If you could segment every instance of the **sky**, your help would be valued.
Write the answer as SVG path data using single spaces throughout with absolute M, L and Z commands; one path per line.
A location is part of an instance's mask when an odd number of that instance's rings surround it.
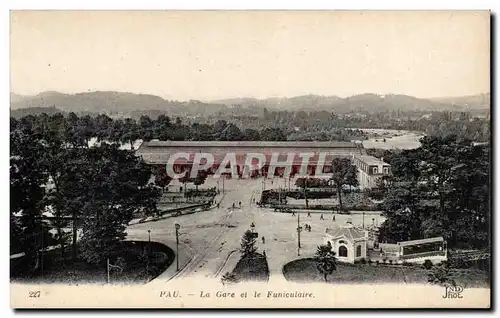
M 169 99 L 186 100 L 190 99 L 211 100 L 226 98 L 251 97 L 259 98 L 313 94 L 345 97 L 364 93 L 387 94 L 405 94 L 423 98 L 471 95 L 490 92 L 490 53 L 489 12 L 402 12 L 310 11 L 300 12 L 270 11 L 266 12 L 186 11 L 11 11 L 11 35 L 11 91 L 19 94 L 32 95 L 45 91 L 72 93 L 109 90 L 158 95 Z

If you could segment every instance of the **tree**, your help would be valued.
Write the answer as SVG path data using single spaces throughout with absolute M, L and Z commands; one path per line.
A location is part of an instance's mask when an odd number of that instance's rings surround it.
M 125 229 L 135 213 L 141 212 L 150 214 L 152 210 L 156 210 L 156 202 L 160 195 L 159 191 L 148 183 L 152 170 L 139 158 L 129 151 L 119 150 L 117 145 L 102 145 L 101 147 L 88 149 L 81 166 L 84 166 L 77 177 L 79 181 L 79 188 L 75 190 L 79 195 L 84 223 L 82 229 L 81 245 L 83 258 L 90 263 L 104 265 L 107 258 L 116 257 L 120 249 L 121 242 L 126 236 Z
M 230 141 L 237 141 L 242 139 L 242 134 L 240 130 L 236 125 L 232 124 L 228 124 L 218 135 L 217 140 Z
M 207 175 L 206 171 L 202 170 L 203 171 L 198 171 L 197 175 L 194 179 L 193 182 L 196 187 L 196 191 L 198 191 L 198 186 L 199 186 L 205 183 L 206 179 L 207 179 Z
M 180 178 L 179 179 L 179 183 L 180 181 L 183 185 L 184 191 L 185 194 L 186 190 L 187 183 L 193 182 L 195 180 L 191 178 L 190 177 L 190 172 L 189 170 Z
M 281 129 L 277 128 L 266 128 L 260 132 L 261 140 L 266 141 L 284 141 L 288 140 L 286 135 Z
M 44 186 L 47 181 L 47 176 L 43 168 L 38 162 L 39 158 L 43 156 L 43 144 L 35 136 L 31 129 L 24 127 L 24 128 L 10 132 L 10 225 L 11 229 L 10 233 L 11 237 L 10 245 L 11 253 L 15 253 L 24 252 L 26 256 L 32 265 L 28 270 L 30 273 L 36 270 L 38 266 L 39 256 L 38 252 L 41 247 L 41 239 L 48 235 L 47 228 L 42 227 L 42 222 L 41 218 L 43 210 L 45 206 L 43 200 L 45 190 Z
M 254 256 L 257 250 L 256 244 L 256 240 L 255 236 L 253 232 L 249 230 L 247 230 L 242 237 L 240 247 L 241 245 L 240 252 L 242 253 L 242 257 L 250 257 Z
M 426 237 L 443 236 L 447 241 L 449 247 L 472 248 L 484 248 L 489 246 L 490 237 L 488 228 L 490 220 L 490 146 L 475 146 L 469 141 L 452 136 L 438 137 L 423 137 L 421 148 L 409 151 L 403 151 L 392 158 L 393 174 L 389 189 L 384 203 L 386 219 L 380 229 L 380 240 L 397 241 Z
M 130 147 L 130 148 L 133 152 L 134 149 L 134 142 L 141 137 L 141 129 L 139 125 L 137 124 L 135 120 L 128 118 L 124 121 L 123 127 L 123 131 L 120 138 L 120 142 L 125 143 L 129 143 Z
M 447 287 L 455 287 L 456 283 L 454 279 L 452 278 L 452 274 L 448 263 L 442 263 L 435 266 L 432 266 L 428 271 L 428 282 L 432 284 L 438 284 Z
M 331 243 L 324 245 L 319 245 L 315 254 L 314 259 L 318 271 L 323 277 L 326 283 L 327 281 L 327 276 L 332 274 L 336 269 L 336 260 L 335 253 L 332 249 Z
M 333 171 L 332 175 L 331 180 L 333 180 L 337 189 L 337 193 L 339 201 L 340 209 L 343 210 L 342 195 L 344 185 L 349 185 L 356 186 L 358 182 L 357 177 L 357 170 L 356 166 L 354 166 L 349 158 L 334 158 L 332 162 Z
M 254 129 L 245 129 L 243 133 L 243 138 L 244 140 L 253 141 L 259 141 L 260 139 L 260 135 L 258 131 Z
M 153 136 L 153 128 L 154 126 L 153 122 L 149 116 L 145 115 L 141 115 L 141 116 L 138 123 L 139 128 L 139 132 L 140 138 L 146 141 L 152 140 Z
M 166 167 L 162 166 L 160 167 L 155 167 L 153 170 L 154 175 L 155 179 L 155 184 L 163 189 L 171 182 L 172 178 L 168 174 L 166 170 Z

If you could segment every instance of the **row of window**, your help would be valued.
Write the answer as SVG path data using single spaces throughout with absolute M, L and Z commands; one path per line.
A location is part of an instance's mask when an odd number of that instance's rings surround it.
M 348 257 L 348 250 L 346 246 L 341 245 L 338 249 L 338 256 L 341 257 Z M 356 248 L 356 257 L 361 257 L 362 255 L 362 249 L 361 245 L 358 245 Z M 339 244 L 345 244 L 345 241 L 341 241 L 343 240 L 339 241 Z

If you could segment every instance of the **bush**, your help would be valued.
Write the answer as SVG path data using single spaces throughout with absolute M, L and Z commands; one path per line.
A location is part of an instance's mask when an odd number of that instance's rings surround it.
M 405 266 L 413 266 L 413 263 L 407 262 L 408 261 L 403 261 L 402 265 Z
M 376 260 L 376 265 L 378 266 L 380 262 L 379 260 Z
M 361 258 L 360 261 L 361 264 L 366 264 L 367 262 L 367 260 L 365 258 Z
M 423 264 L 423 268 L 427 270 L 431 269 L 433 266 L 432 260 L 431 262 L 429 259 L 426 259 Z
M 368 259 L 368 263 L 370 266 L 373 262 L 371 259 Z
M 389 262 L 392 266 L 393 263 L 393 260 L 391 260 L 393 259 L 389 260 Z

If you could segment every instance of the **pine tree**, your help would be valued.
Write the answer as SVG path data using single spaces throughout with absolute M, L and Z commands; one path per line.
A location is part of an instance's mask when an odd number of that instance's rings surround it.
M 256 239 L 253 232 L 249 230 L 247 230 L 244 234 L 241 240 L 241 245 L 240 252 L 242 253 L 242 257 L 249 257 L 254 256 L 257 250 L 256 243 Z
M 325 282 L 327 281 L 327 276 L 332 274 L 336 269 L 336 260 L 335 253 L 332 249 L 331 243 L 326 245 L 318 245 L 316 253 L 314 258 L 318 272 L 323 275 Z

